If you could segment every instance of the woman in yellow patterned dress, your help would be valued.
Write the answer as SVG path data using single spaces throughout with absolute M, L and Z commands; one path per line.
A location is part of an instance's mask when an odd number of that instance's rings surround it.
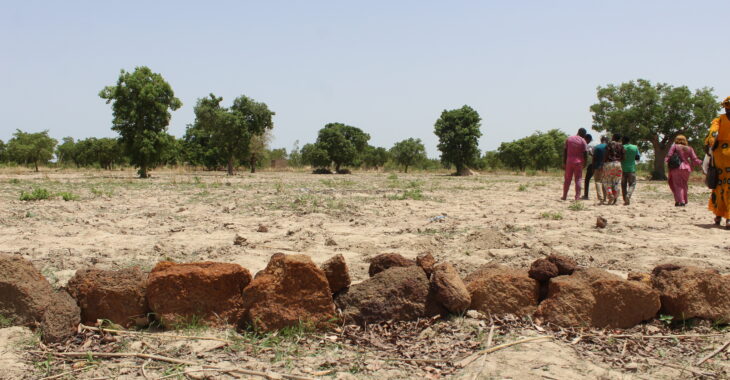
M 715 224 L 720 225 L 722 218 L 726 219 L 725 229 L 730 229 L 730 120 L 730 97 L 728 97 L 721 103 L 725 110 L 725 115 L 721 115 L 713 120 L 708 135 L 705 140 L 706 149 L 711 149 L 715 165 L 719 172 L 718 183 L 717 187 L 713 190 L 707 207 L 715 214 Z

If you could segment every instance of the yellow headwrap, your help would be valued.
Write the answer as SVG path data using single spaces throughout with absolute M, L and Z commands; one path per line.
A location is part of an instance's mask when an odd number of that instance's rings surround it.
M 721 105 L 726 108 L 730 108 L 730 96 L 726 98 L 725 99 L 725 100 L 721 102 Z

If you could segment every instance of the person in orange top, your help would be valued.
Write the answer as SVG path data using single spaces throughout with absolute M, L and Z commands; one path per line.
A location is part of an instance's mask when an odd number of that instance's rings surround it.
M 708 206 L 709 210 L 713 212 L 716 216 L 714 221 L 716 225 L 720 225 L 722 218 L 726 219 L 725 229 L 730 229 L 730 196 L 730 97 L 727 97 L 721 104 L 725 109 L 725 114 L 715 118 L 712 122 L 708 135 L 705 140 L 705 149 L 711 151 L 714 161 L 714 165 L 718 170 L 719 174 L 717 187 L 712 191 Z

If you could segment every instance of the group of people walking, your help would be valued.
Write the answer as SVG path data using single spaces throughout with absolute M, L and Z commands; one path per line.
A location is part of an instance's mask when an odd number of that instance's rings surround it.
M 575 200 L 589 200 L 590 179 L 594 179 L 597 197 L 601 204 L 616 205 L 620 194 L 624 205 L 629 205 L 636 185 L 636 163 L 641 158 L 638 147 L 632 143 L 630 137 L 613 134 L 609 142 L 608 136 L 601 137 L 600 144 L 592 146 L 592 136 L 583 128 L 579 128 L 577 135 L 566 138 L 563 159 L 565 171 L 562 200 L 566 200 L 573 180 L 575 188 Z M 688 202 L 688 183 L 693 167 L 701 167 L 708 177 L 706 181 L 712 191 L 707 208 L 715 214 L 714 224 L 719 225 L 725 218 L 725 228 L 730 230 L 730 96 L 720 103 L 726 112 L 712 121 L 709 132 L 704 141 L 706 155 L 704 161 L 699 159 L 684 135 L 677 135 L 664 160 L 669 169 L 668 183 L 677 207 L 684 207 Z M 582 181 L 584 166 L 586 170 L 585 182 Z
M 569 137 L 566 141 L 563 157 L 565 169 L 565 175 L 562 200 L 566 200 L 572 180 L 575 179 L 575 200 L 589 199 L 590 179 L 594 178 L 597 196 L 601 204 L 616 205 L 620 194 L 625 205 L 629 205 L 636 183 L 636 161 L 641 160 L 637 145 L 630 144 L 630 138 L 615 133 L 610 141 L 606 136 L 601 137 L 600 143 L 594 147 L 591 143 L 593 139 L 584 128 L 580 128 L 577 135 Z M 582 171 L 584 166 L 587 168 L 585 182 L 581 187 Z M 581 188 L 583 188 L 584 192 L 581 197 Z

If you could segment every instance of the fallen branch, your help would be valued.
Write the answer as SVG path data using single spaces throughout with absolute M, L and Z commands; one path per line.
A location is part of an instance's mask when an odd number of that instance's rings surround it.
M 486 365 L 486 361 L 488 354 L 489 353 L 482 354 L 482 358 L 479 366 L 479 370 L 473 373 L 471 380 L 476 380 L 479 375 L 483 372 Z M 494 329 L 495 327 L 494 323 L 492 322 L 489 333 L 487 338 L 486 347 L 488 348 L 492 346 L 493 340 Z
M 728 341 L 725 343 L 720 347 L 719 348 L 703 358 L 696 363 L 696 366 L 699 366 L 703 364 L 703 363 L 717 355 L 729 347 L 730 347 L 730 341 Z
M 176 364 L 180 364 L 194 366 L 201 366 L 206 369 L 217 370 L 228 373 L 239 373 L 252 376 L 262 377 L 268 379 L 274 379 L 309 380 L 315 379 L 295 375 L 281 374 L 270 372 L 262 372 L 250 370 L 224 368 L 208 365 L 202 365 L 196 362 L 178 359 L 157 355 L 133 352 L 129 353 L 114 353 L 92 352 L 57 352 L 29 351 L 33 353 L 45 353 L 60 357 L 79 357 L 86 358 L 90 357 L 107 358 L 134 357 L 142 359 L 148 359 Z
M 716 337 L 723 337 L 729 334 L 701 334 L 693 335 L 689 334 L 685 335 L 631 335 L 627 334 L 623 335 L 610 335 L 590 334 L 588 335 L 582 335 L 578 338 L 592 337 L 607 338 L 630 338 L 653 339 L 664 339 L 687 338 L 693 338 Z
M 112 329 L 102 328 L 93 327 L 80 324 L 80 328 L 83 330 L 95 331 L 100 332 L 108 332 L 113 334 L 126 335 L 133 335 L 154 337 L 161 338 L 174 338 L 179 339 L 202 340 L 209 340 L 223 342 L 228 344 L 232 344 L 233 342 L 229 340 L 218 338 L 212 337 L 208 337 L 188 336 L 171 334 L 157 333 L 151 333 L 132 331 Z
M 526 343 L 543 339 L 549 339 L 551 340 L 555 338 L 551 336 L 539 336 L 541 337 L 536 337 L 524 339 L 500 345 L 482 350 L 472 354 L 463 359 L 456 363 L 456 366 L 461 368 L 465 367 L 481 356 L 495 352 L 508 347 L 520 344 Z

